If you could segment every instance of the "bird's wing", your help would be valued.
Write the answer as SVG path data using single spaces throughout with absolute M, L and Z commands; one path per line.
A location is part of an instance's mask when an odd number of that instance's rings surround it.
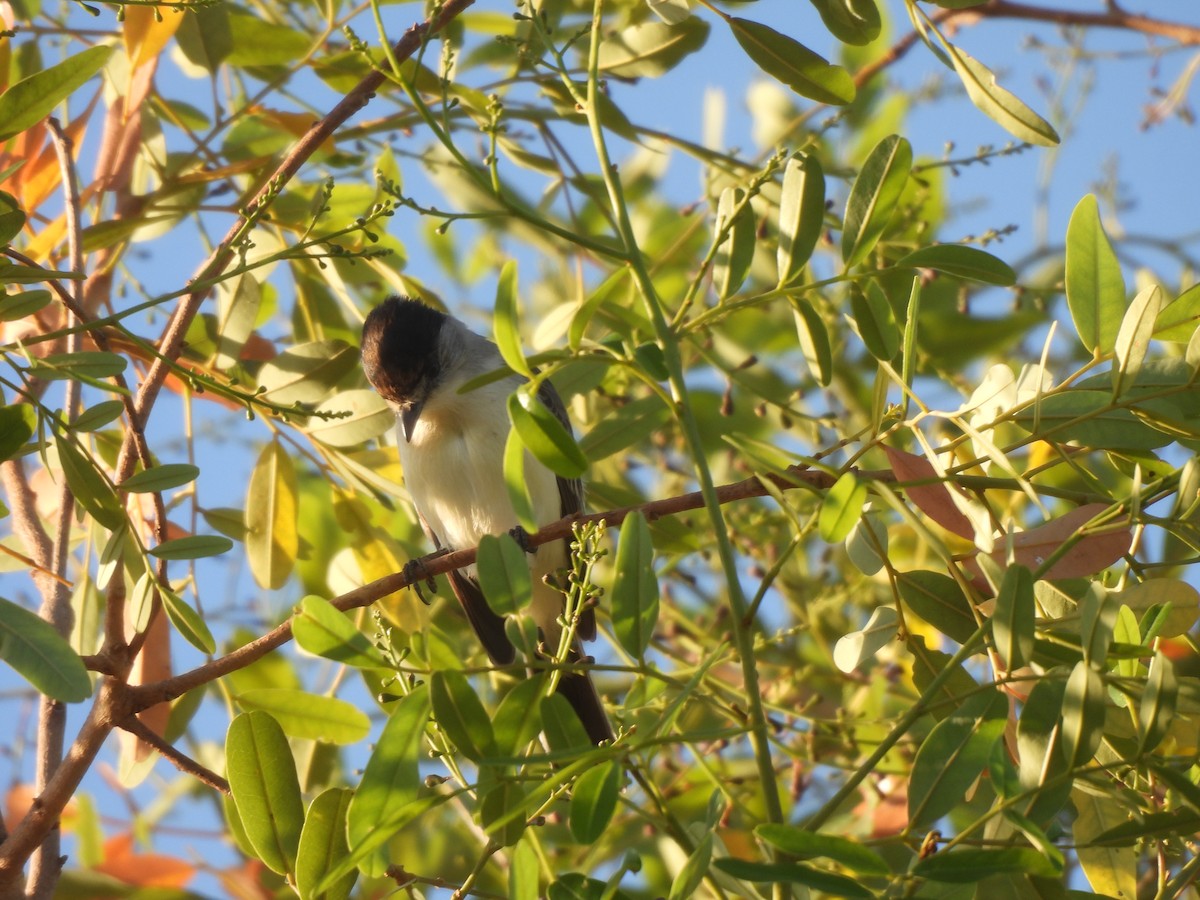
M 505 633 L 505 618 L 497 614 L 490 608 L 477 582 L 457 569 L 447 572 L 447 578 L 471 625 L 492 662 L 498 665 L 506 665 L 513 662 L 516 654 L 514 646 Z M 423 530 L 436 549 L 442 550 L 441 540 L 418 511 L 418 517 Z
M 573 515 L 584 511 L 584 488 L 581 478 L 568 479 L 557 475 L 561 516 Z M 537 397 L 546 407 L 563 425 L 569 433 L 573 433 L 572 426 L 563 402 L 550 382 L 546 379 L 539 387 Z M 594 609 L 588 608 L 581 613 L 576 633 L 585 641 L 593 641 L 596 636 L 596 626 Z M 570 559 L 570 540 L 564 540 L 566 555 Z

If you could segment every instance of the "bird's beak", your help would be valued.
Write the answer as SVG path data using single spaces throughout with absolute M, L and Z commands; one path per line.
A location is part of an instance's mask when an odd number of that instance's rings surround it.
M 406 442 L 411 443 L 411 439 L 422 410 L 424 403 L 414 401 L 400 413 L 400 420 L 402 429 Z

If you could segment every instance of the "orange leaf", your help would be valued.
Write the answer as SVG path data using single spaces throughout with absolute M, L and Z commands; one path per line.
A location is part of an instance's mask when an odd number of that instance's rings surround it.
M 950 495 L 951 487 L 940 480 L 936 471 L 926 459 L 885 445 L 884 449 L 893 472 L 901 483 L 930 482 L 923 484 L 912 484 L 903 487 L 904 493 L 921 512 L 950 532 L 970 540 L 974 540 L 974 529 L 968 519 L 958 508 Z
M 1126 523 L 1090 530 L 1072 544 L 1071 548 L 1039 577 L 1047 579 L 1057 579 L 1086 577 L 1102 571 L 1120 559 L 1129 549 L 1132 543 L 1131 529 Z M 1065 543 L 1079 533 L 1090 520 L 1109 508 L 1106 504 L 1096 503 L 1079 507 L 1045 524 L 1013 535 L 1011 540 L 1015 561 L 1036 573 L 1046 560 Z M 1007 540 L 1002 535 L 995 540 L 996 550 L 990 555 L 1001 566 L 1007 565 Z M 964 562 L 977 580 L 982 574 L 974 558 Z
M 163 49 L 174 35 L 183 20 L 183 14 L 177 12 L 161 11 L 165 8 L 146 6 L 131 6 L 125 7 L 124 37 L 127 54 L 134 70 L 156 60 Z
M 196 868 L 189 863 L 179 858 L 153 853 L 134 853 L 132 834 L 127 833 L 111 837 L 105 844 L 105 860 L 95 870 L 127 883 L 143 887 L 172 888 L 184 888 L 196 872 Z

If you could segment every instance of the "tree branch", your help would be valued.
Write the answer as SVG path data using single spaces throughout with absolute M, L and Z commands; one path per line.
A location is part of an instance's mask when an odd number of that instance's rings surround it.
M 1047 22 L 1063 25 L 1093 28 L 1116 28 L 1152 36 L 1168 38 L 1184 45 L 1200 45 L 1200 26 L 1158 19 L 1143 15 L 1126 12 L 1114 4 L 1110 4 L 1106 12 L 1098 13 L 1089 13 L 1076 10 L 1047 8 L 1012 2 L 1008 0 L 991 0 L 984 5 L 956 11 L 957 15 L 975 15 L 992 19 L 1007 18 Z
M 136 711 L 157 703 L 172 700 L 193 689 L 246 666 L 292 639 L 291 619 L 276 626 L 273 630 L 225 655 L 172 678 L 130 689 L 132 707 Z M 620 525 L 630 513 L 639 511 L 650 521 L 687 511 L 704 509 L 702 492 L 696 491 L 643 504 L 587 515 L 579 514 L 562 518 L 529 536 L 529 548 L 570 537 L 575 523 L 603 521 L 610 526 Z M 768 495 L 763 479 L 782 490 L 805 487 L 811 490 L 827 490 L 837 478 L 829 473 L 794 466 L 784 475 L 754 477 L 715 488 L 718 500 L 721 504 Z M 334 598 L 332 604 L 342 612 L 366 606 L 413 584 L 402 572 L 396 572 Z M 423 571 L 431 577 L 471 565 L 476 559 L 476 548 L 468 548 L 438 555 L 434 553 L 423 558 Z M 859 473 L 860 479 L 892 483 L 896 477 L 889 471 Z

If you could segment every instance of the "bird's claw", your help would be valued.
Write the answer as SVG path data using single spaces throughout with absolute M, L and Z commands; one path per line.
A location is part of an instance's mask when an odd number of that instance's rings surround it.
M 522 526 L 518 525 L 510 529 L 508 534 L 525 553 L 530 554 L 535 553 L 537 548 L 532 546 L 530 534 Z
M 402 570 L 402 574 L 409 585 L 416 593 L 421 602 L 427 606 L 431 604 L 431 600 L 426 597 L 422 590 L 421 584 L 423 581 L 431 594 L 436 593 L 436 582 L 434 576 L 429 572 L 425 561 L 427 557 L 420 557 L 407 561 Z M 436 555 L 444 555 L 443 551 Z

